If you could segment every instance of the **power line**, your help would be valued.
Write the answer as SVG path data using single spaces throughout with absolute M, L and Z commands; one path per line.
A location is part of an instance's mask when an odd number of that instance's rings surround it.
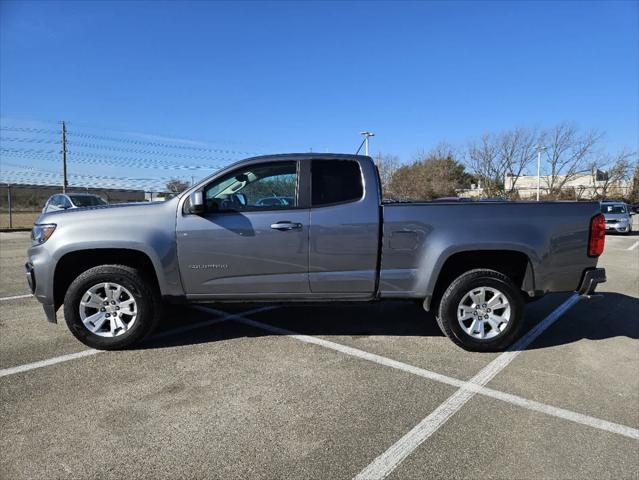
M 256 152 L 220 148 L 191 140 L 175 139 L 175 143 L 165 136 L 126 132 L 117 132 L 111 136 L 75 128 L 67 129 L 67 122 L 62 122 L 62 138 L 52 136 L 61 134 L 60 130 L 14 125 L 0 125 L 0 155 L 3 168 L 2 177 L 9 175 L 16 179 L 47 181 L 61 178 L 65 189 L 70 182 L 76 186 L 78 182 L 116 182 L 121 189 L 124 183 L 129 185 L 146 184 L 157 184 L 166 180 L 168 172 L 193 172 L 204 171 L 208 174 L 238 160 L 242 156 L 252 155 Z M 148 170 L 154 178 L 123 177 L 119 178 L 99 175 L 81 173 L 95 167 Z M 62 174 L 24 164 L 47 162 L 59 162 L 62 155 Z M 6 159 L 14 159 L 15 163 L 7 164 Z M 13 171 L 7 171 L 5 167 L 13 167 Z M 143 138 L 129 138 L 136 135 Z
M 128 144 L 152 146 L 157 147 L 191 150 L 216 153 L 220 153 L 244 155 L 252 155 L 260 153 L 258 152 L 240 151 L 236 150 L 224 149 L 200 146 L 176 144 L 161 142 L 155 142 L 138 140 L 108 136 L 84 133 L 71 130 L 68 133 L 70 137 L 85 138 L 110 142 L 124 143 Z
M 29 138 L 7 137 L 0 137 L 3 142 L 15 142 L 26 143 L 49 144 L 59 144 L 62 143 L 58 140 L 51 139 L 33 138 Z
M 144 150 L 127 148 L 91 143 L 77 142 L 69 141 L 68 144 L 73 147 L 80 148 L 84 148 L 96 150 L 113 151 L 118 152 L 133 153 L 141 155 L 163 156 L 166 157 L 190 159 L 200 160 L 215 159 L 220 157 L 216 157 L 169 152 L 158 150 Z
M 135 185 L 139 186 L 152 185 L 163 185 L 174 177 L 150 178 L 120 177 L 115 177 L 104 175 L 68 174 L 71 179 L 70 185 L 78 186 L 78 183 L 85 183 L 89 181 L 93 183 L 98 182 L 100 183 L 106 181 L 114 182 L 121 186 L 124 185 Z M 59 172 L 44 170 L 37 170 L 3 170 L 0 174 L 0 183 L 18 183 L 7 179 L 55 179 L 55 183 L 59 184 L 62 174 Z M 17 165 L 16 168 L 24 168 Z M 79 186 L 85 186 L 84 184 Z
M 206 153 L 243 156 L 252 155 L 259 153 L 246 151 L 200 146 L 166 143 L 168 142 L 158 142 L 144 141 L 126 138 L 120 138 L 112 136 L 98 135 L 67 130 L 68 144 L 72 144 L 78 147 L 102 150 L 111 150 L 154 155 L 160 154 L 166 156 L 179 156 L 183 158 L 198 158 L 202 159 L 211 158 L 211 156 L 203 155 L 188 155 L 170 152 L 163 152 L 159 150 L 144 150 L 125 148 L 116 144 L 147 146 L 165 149 L 187 150 Z M 0 139 L 4 142 L 13 142 L 47 144 L 61 144 L 59 140 L 44 138 L 22 137 L 10 137 L 2 136 Z M 49 130 L 32 128 L 10 127 L 0 127 L 1 130 L 13 132 L 32 133 L 60 133 Z M 117 144 L 86 142 L 73 140 L 74 138 L 83 139 L 92 139 L 101 142 L 108 142 Z
M 25 127 L 0 126 L 0 130 L 16 132 L 35 133 L 57 134 L 60 132 L 58 131 L 45 129 Z
M 173 170 L 207 170 L 212 171 L 223 167 L 235 160 L 233 159 L 221 159 L 225 161 L 212 164 L 204 164 L 188 165 L 171 163 L 170 161 L 161 159 L 150 159 L 122 156 L 113 156 L 96 153 L 84 152 L 77 153 L 69 152 L 68 164 L 97 165 L 152 169 Z M 47 161 L 58 161 L 57 152 L 53 150 L 20 149 L 4 148 L 0 148 L 0 152 L 10 157 L 14 157 L 28 159 L 37 159 Z

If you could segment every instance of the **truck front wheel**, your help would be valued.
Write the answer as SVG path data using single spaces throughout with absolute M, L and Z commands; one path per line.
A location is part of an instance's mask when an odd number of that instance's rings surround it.
M 142 272 L 125 265 L 100 265 L 92 268 L 84 272 L 73 281 L 67 290 L 64 301 L 64 313 L 67 326 L 73 335 L 84 344 L 90 347 L 103 350 L 113 350 L 127 348 L 139 342 L 154 329 L 160 316 L 161 300 L 158 292 L 144 276 Z
M 501 351 L 512 343 L 518 334 L 523 322 L 523 313 L 524 303 L 520 291 L 514 284 L 510 278 L 497 271 L 486 269 L 474 269 L 463 274 L 453 281 L 443 294 L 439 307 L 437 322 L 442 332 L 455 343 L 465 349 L 473 351 Z

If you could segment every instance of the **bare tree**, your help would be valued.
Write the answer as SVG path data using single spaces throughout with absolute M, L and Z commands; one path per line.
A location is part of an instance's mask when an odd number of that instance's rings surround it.
M 382 189 L 383 198 L 392 198 L 392 193 L 390 190 L 390 182 L 395 172 L 399 169 L 401 164 L 399 157 L 394 155 L 384 154 L 378 152 L 374 159 L 374 160 L 379 172 Z
M 513 196 L 516 192 L 516 185 L 519 178 L 525 171 L 534 159 L 539 136 L 535 130 L 518 128 L 496 134 L 484 134 L 479 141 L 470 142 L 467 153 L 469 167 L 479 180 L 484 192 L 488 196 Z
M 169 180 L 166 184 L 167 190 L 171 193 L 179 193 L 187 189 L 191 184 L 182 180 L 175 178 Z
M 632 160 L 636 154 L 627 150 L 623 150 L 612 156 L 610 155 L 602 155 L 595 159 L 590 165 L 591 176 L 593 188 L 593 198 L 601 199 L 605 199 L 612 195 L 614 195 L 620 198 L 625 197 L 627 192 L 623 191 L 623 184 L 630 178 L 633 165 Z
M 519 178 L 529 166 L 534 159 L 538 146 L 539 136 L 535 130 L 516 128 L 516 129 L 504 132 L 498 137 L 498 152 L 501 159 L 501 163 L 510 181 L 505 186 L 505 192 L 506 196 L 512 196 L 516 189 L 516 185 Z
M 582 132 L 574 125 L 567 123 L 562 123 L 543 131 L 541 142 L 545 148 L 545 158 L 549 173 L 543 177 L 548 196 L 552 198 L 559 198 L 563 188 L 588 168 L 588 161 L 593 154 L 597 143 L 602 139 L 602 134 L 595 130 Z
M 635 203 L 635 202 L 639 202 L 639 161 L 636 161 L 634 167 L 633 166 L 634 171 L 632 179 L 630 181 L 631 185 L 630 186 L 630 191 L 628 195 L 628 201 Z

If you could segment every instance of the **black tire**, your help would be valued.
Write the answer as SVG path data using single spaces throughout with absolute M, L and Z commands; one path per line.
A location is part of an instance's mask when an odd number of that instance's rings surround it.
M 438 325 L 444 334 L 456 344 L 466 350 L 482 352 L 501 351 L 508 347 L 518 335 L 523 323 L 524 302 L 520 291 L 510 278 L 499 272 L 487 269 L 475 269 L 462 274 L 450 284 L 444 293 L 440 302 L 437 320 Z M 504 329 L 496 336 L 490 339 L 478 339 L 471 336 L 462 329 L 457 318 L 457 309 L 464 296 L 473 289 L 481 287 L 490 287 L 496 289 L 506 297 L 510 305 L 510 318 Z
M 64 301 L 64 312 L 66 323 L 70 331 L 79 341 L 92 348 L 103 350 L 115 350 L 128 348 L 140 342 L 153 331 L 159 320 L 161 312 L 161 298 L 157 290 L 142 272 L 131 267 L 123 265 L 100 265 L 92 268 L 84 272 L 73 281 L 67 290 Z M 97 335 L 88 330 L 81 320 L 79 308 L 83 296 L 88 289 L 101 282 L 110 282 L 119 284 L 130 291 L 137 305 L 137 317 L 129 330 L 115 337 L 105 337 Z

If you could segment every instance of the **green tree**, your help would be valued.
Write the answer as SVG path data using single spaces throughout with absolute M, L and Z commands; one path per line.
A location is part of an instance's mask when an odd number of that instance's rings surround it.
M 466 171 L 464 165 L 456 160 L 453 149 L 443 144 L 426 153 L 418 153 L 415 161 L 411 164 L 403 166 L 395 171 L 389 183 L 388 197 L 397 200 L 430 200 L 440 197 L 455 196 L 459 189 L 469 188 L 474 178 Z

